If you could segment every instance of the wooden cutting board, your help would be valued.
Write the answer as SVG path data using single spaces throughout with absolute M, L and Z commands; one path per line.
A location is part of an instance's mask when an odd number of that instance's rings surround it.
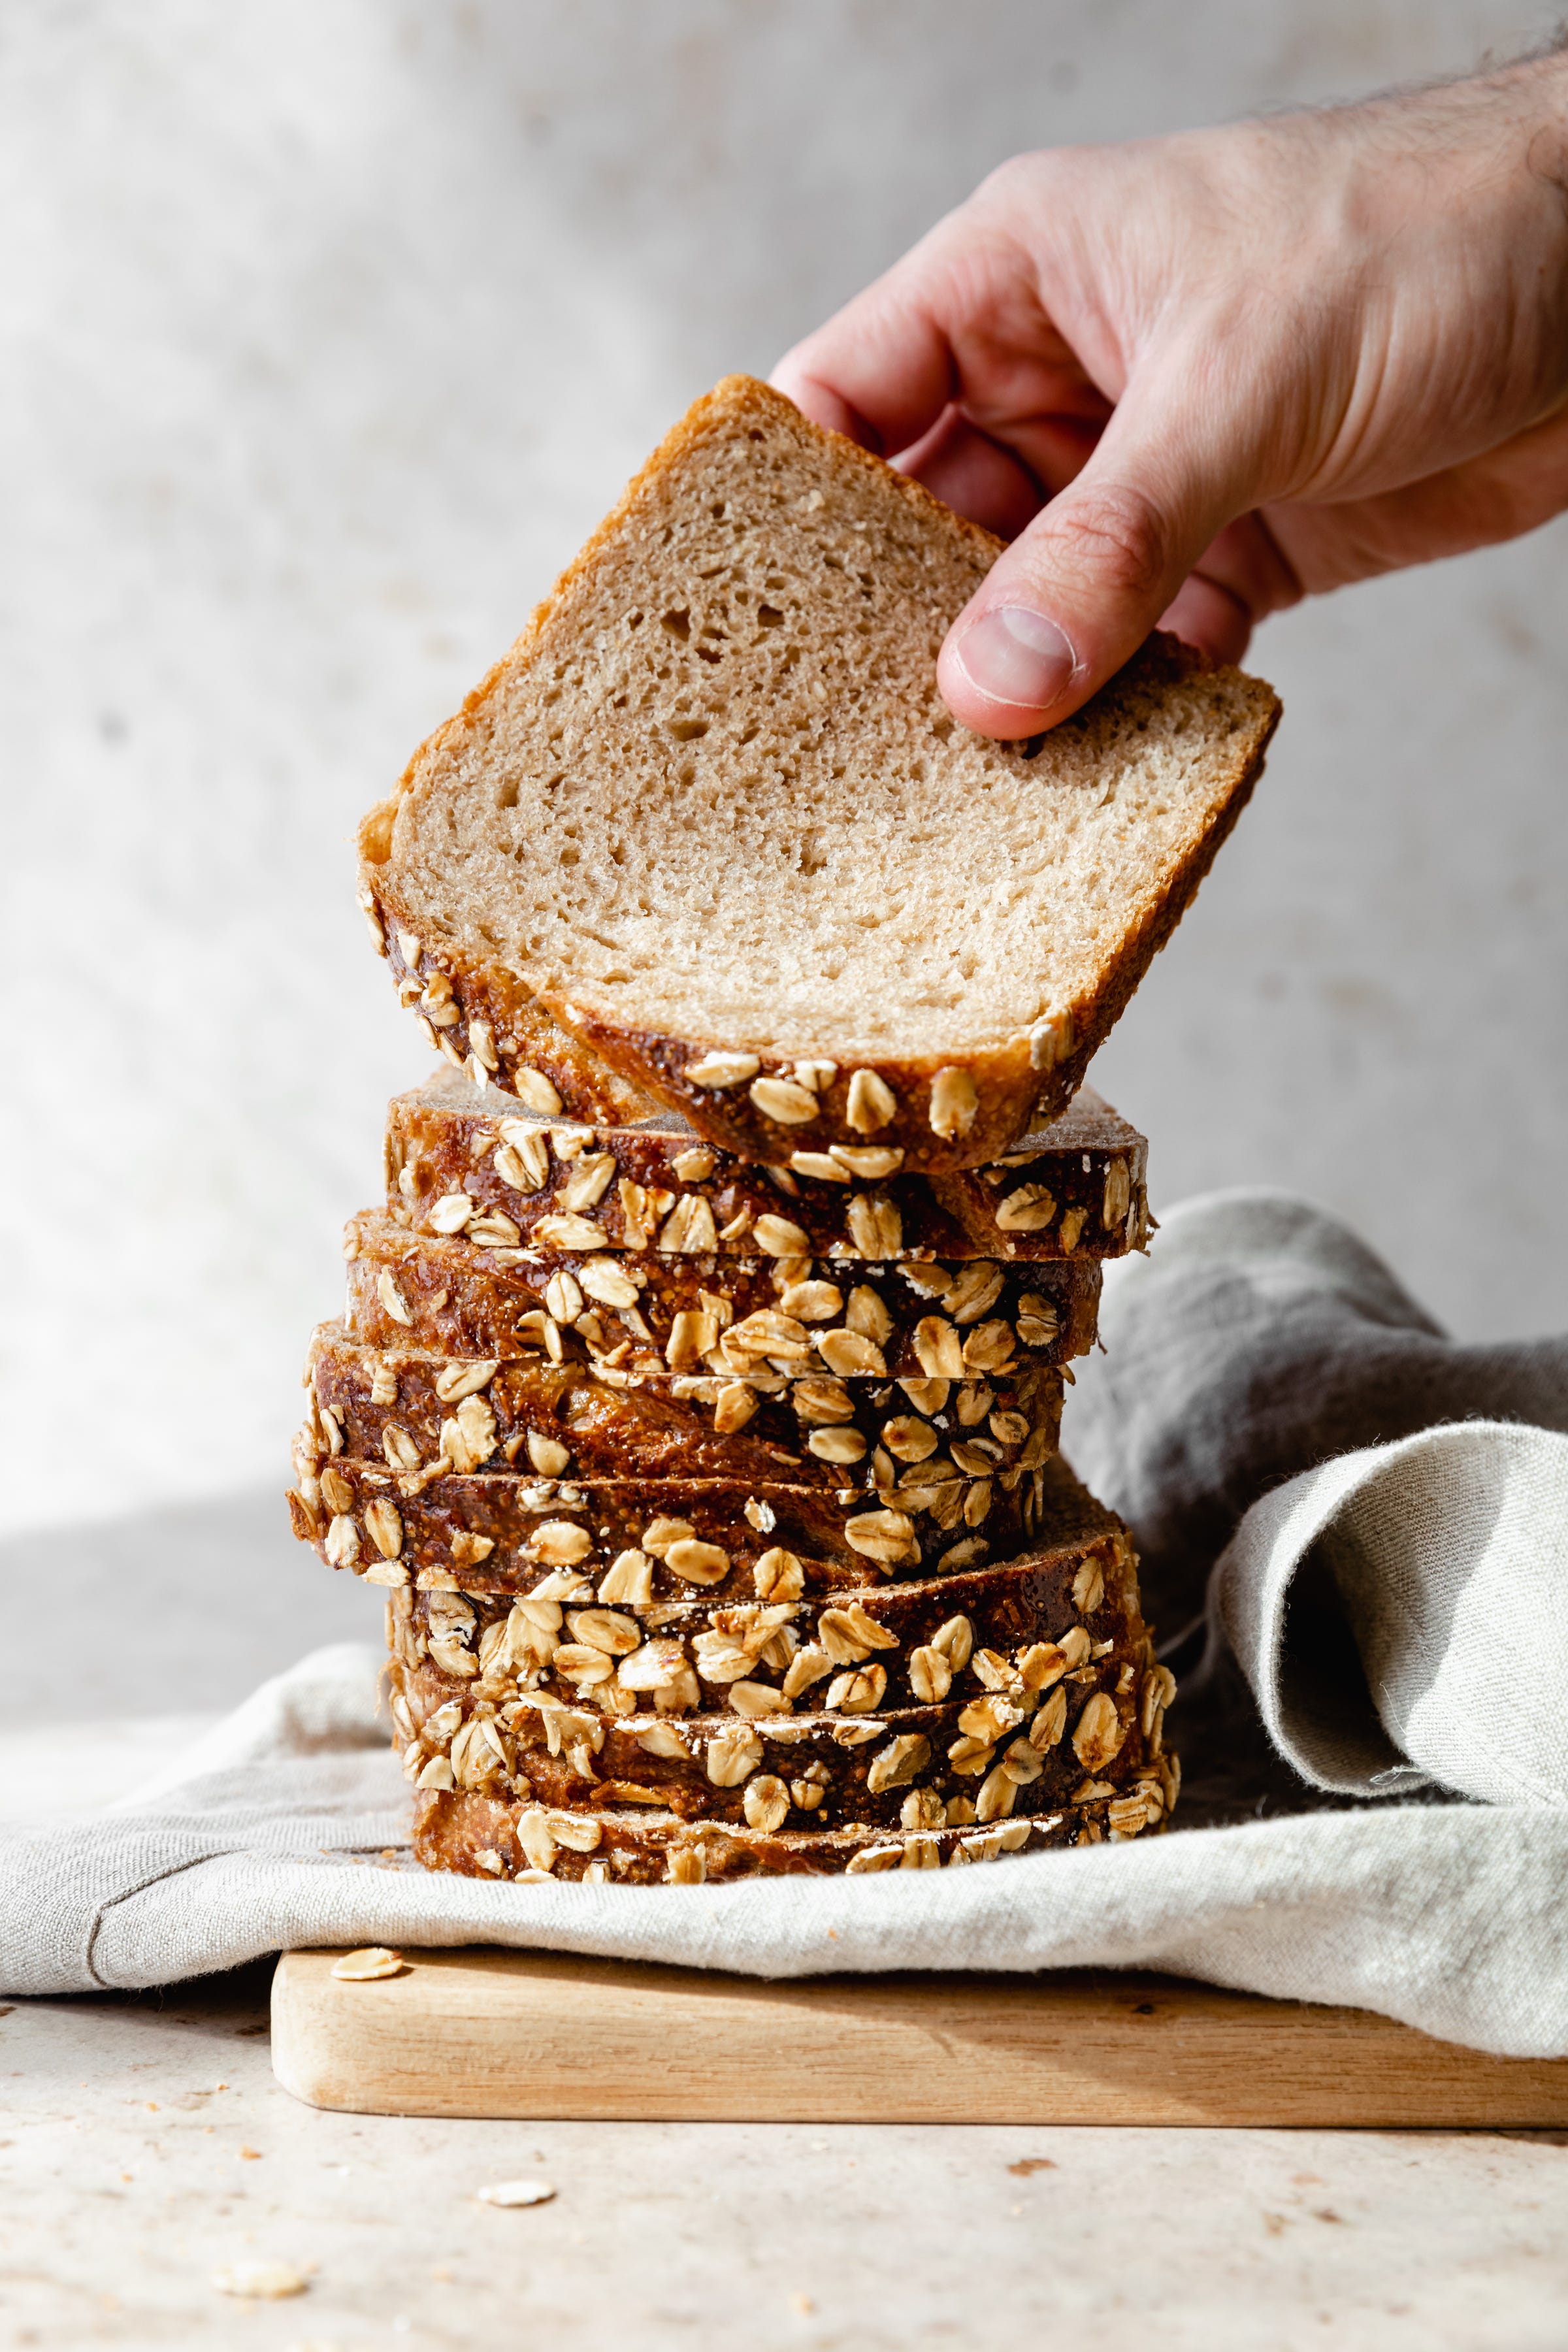
M 331 1951 L 288 1952 L 278 1963 L 272 2001 L 274 2069 L 285 2088 L 312 2105 L 353 2112 L 468 2117 L 1453 2127 L 1568 2126 L 1568 2060 L 1503 2060 L 1443 2042 L 1370 2012 L 1280 2002 L 1182 1980 L 1113 1973 L 858 1976 L 773 1982 L 626 1962 L 482 1948 L 411 1952 L 400 1976 L 365 1982 L 333 1979 Z

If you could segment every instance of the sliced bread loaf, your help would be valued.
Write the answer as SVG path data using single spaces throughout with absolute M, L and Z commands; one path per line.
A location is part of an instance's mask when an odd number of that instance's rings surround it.
M 999 543 L 762 384 L 734 376 L 697 404 L 660 447 L 509 653 L 361 826 L 363 899 L 402 983 L 444 1051 L 541 1108 L 605 1116 L 610 1071 L 683 1114 L 710 1140 L 756 1162 L 872 1143 L 900 1149 L 906 1171 L 977 1165 L 1002 1157 L 1037 1118 L 1064 1109 L 1089 1058 L 1188 902 L 1255 781 L 1279 708 L 1269 688 L 1158 635 L 1077 716 L 1035 741 L 998 744 L 956 727 L 936 693 L 935 657 L 946 627 L 994 562 Z M 578 1042 L 558 1053 L 540 1022 L 541 1006 Z

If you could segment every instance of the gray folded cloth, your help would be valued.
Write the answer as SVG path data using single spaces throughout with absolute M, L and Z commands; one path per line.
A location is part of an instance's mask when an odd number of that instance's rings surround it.
M 778 1976 L 894 1969 L 1145 1966 L 1280 1996 L 1373 2007 L 1443 2037 L 1519 2056 L 1568 2053 L 1568 1750 L 1556 1719 L 1568 1675 L 1568 1344 L 1472 1349 L 1448 1342 L 1372 1255 L 1331 1218 L 1271 1194 L 1230 1194 L 1196 1201 L 1169 1216 L 1148 1261 L 1118 1268 L 1107 1292 L 1106 1346 L 1076 1391 L 1068 1437 L 1080 1474 L 1130 1519 L 1144 1548 L 1150 1604 L 1194 1662 L 1169 1722 L 1188 1780 L 1172 1833 L 958 1871 L 673 1888 L 476 1882 L 409 1867 L 406 1797 L 376 1713 L 376 1654 L 353 1647 L 320 1652 L 259 1690 L 170 1776 L 90 1821 L 37 1829 L 0 1843 L 0 1992 L 34 1994 L 168 1982 L 293 1944 L 531 1945 Z
M 1208 1604 L 1209 1637 L 1204 1664 L 1185 1680 L 1189 1700 L 1231 1692 L 1226 1714 L 1239 1738 L 1228 1662 L 1239 1664 L 1277 1755 L 1315 1790 L 1373 1798 L 1433 1786 L 1489 1802 L 1568 1806 L 1568 1727 L 1561 1700 L 1568 1638 L 1568 1340 L 1465 1347 L 1448 1339 L 1352 1233 L 1310 1205 L 1269 1192 L 1208 1195 L 1171 1213 L 1149 1257 L 1112 1268 L 1100 1320 L 1104 1345 L 1075 1393 L 1067 1432 L 1080 1475 L 1137 1531 L 1146 1613 L 1175 1629 Z
M 1080 1476 L 1137 1530 L 1147 1603 L 1173 1628 L 1202 1611 L 1209 1572 L 1249 1507 L 1285 1481 L 1346 1451 L 1384 1444 L 1442 1423 L 1486 1418 L 1568 1433 L 1568 1339 L 1469 1346 L 1450 1340 L 1349 1227 L 1304 1202 L 1272 1191 L 1241 1190 L 1206 1194 L 1167 1213 L 1149 1255 L 1109 1265 L 1100 1318 L 1101 1342 L 1071 1395 L 1065 1437 Z

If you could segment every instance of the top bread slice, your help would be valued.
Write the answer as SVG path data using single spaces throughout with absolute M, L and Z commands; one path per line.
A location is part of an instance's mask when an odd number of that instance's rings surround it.
M 1055 1117 L 1190 898 L 1257 779 L 1279 707 L 1269 688 L 1157 635 L 1082 711 L 1040 739 L 999 744 L 958 727 L 937 695 L 934 667 L 943 634 L 993 563 L 1001 544 L 758 382 L 732 376 L 693 407 L 647 464 L 506 657 L 416 756 L 395 793 L 361 827 L 363 900 L 435 1043 L 541 1109 L 605 1117 L 617 1080 L 681 1113 L 710 1140 L 752 1161 L 871 1141 L 901 1148 L 908 1171 L 968 1167 L 1001 1157 L 1037 1118 Z

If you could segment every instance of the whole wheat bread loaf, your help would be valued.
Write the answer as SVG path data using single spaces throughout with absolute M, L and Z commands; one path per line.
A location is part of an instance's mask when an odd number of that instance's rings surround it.
M 727 1150 L 763 1163 L 838 1145 L 898 1147 L 907 1171 L 974 1165 L 1002 1157 L 1037 1115 L 1055 1116 L 1192 895 L 1258 776 L 1279 708 L 1270 688 L 1158 635 L 1079 714 L 1037 741 L 1003 745 L 954 724 L 935 690 L 942 635 L 994 562 L 1000 544 L 757 382 L 729 377 L 676 426 L 514 646 L 361 826 L 362 898 L 405 992 L 444 1052 L 539 1108 L 610 1117 L 608 1071 L 668 1105 Z M 540 1007 L 578 1042 L 557 1052 Z

